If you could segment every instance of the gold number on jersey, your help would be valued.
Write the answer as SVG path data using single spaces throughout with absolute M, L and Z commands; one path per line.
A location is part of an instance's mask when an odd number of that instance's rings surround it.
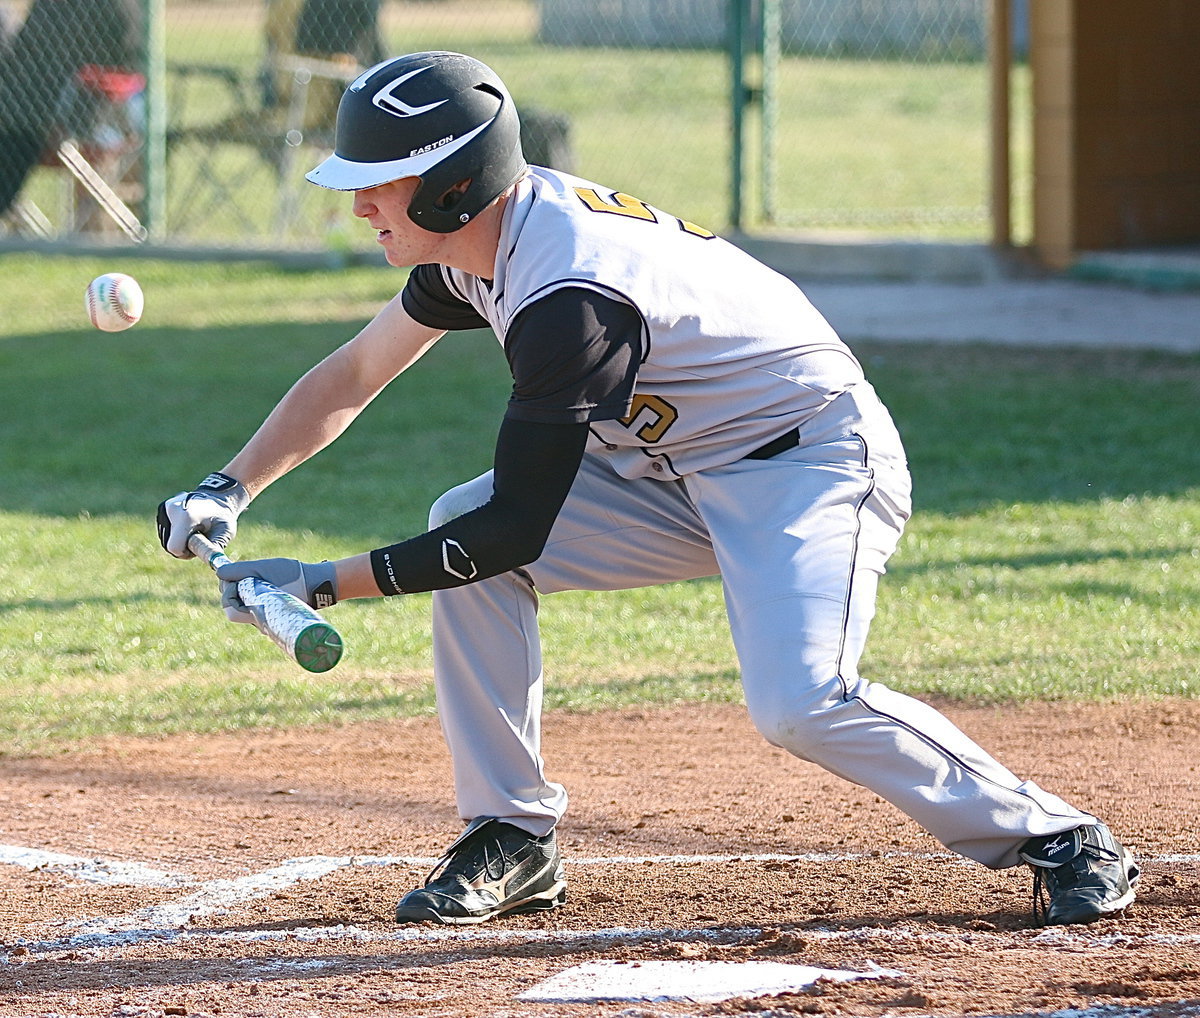
M 647 418 L 636 432 L 636 436 L 643 441 L 650 444 L 659 442 L 678 417 L 678 412 L 675 408 L 660 397 L 653 395 L 634 394 L 630 412 L 627 416 L 619 419 L 619 423 L 630 428 L 643 413 Z
M 602 198 L 594 188 L 575 188 L 576 193 L 591 211 L 610 213 L 653 222 L 658 221 L 653 211 L 643 202 L 623 192 L 614 192 L 611 202 Z
M 654 211 L 646 203 L 623 192 L 615 192 L 610 200 L 602 197 L 594 188 L 575 188 L 575 193 L 591 211 L 614 214 L 650 222 L 659 222 L 658 218 Z M 680 219 L 675 220 L 684 232 L 706 239 L 712 239 L 715 234 L 693 223 Z
M 714 233 L 706 229 L 691 222 L 680 219 L 678 220 L 680 227 L 684 232 L 706 239 L 711 239 L 715 237 Z

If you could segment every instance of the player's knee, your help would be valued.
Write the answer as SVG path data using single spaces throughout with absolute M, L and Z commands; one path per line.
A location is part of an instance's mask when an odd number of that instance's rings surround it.
M 762 736 L 770 743 L 805 759 L 812 758 L 829 736 L 832 722 L 831 710 L 843 700 L 840 681 L 835 680 L 828 683 L 814 684 L 801 693 L 793 688 L 777 695 L 755 697 L 747 695 L 747 703 L 753 723 Z
M 449 490 L 435 500 L 429 511 L 429 529 L 435 529 L 468 512 L 485 504 L 491 499 L 493 492 L 492 475 L 490 471 L 483 475 Z

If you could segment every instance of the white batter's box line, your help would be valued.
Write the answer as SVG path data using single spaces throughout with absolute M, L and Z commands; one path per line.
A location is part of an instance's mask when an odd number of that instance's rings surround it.
M 121 916 L 79 920 L 67 925 L 77 931 L 60 943 L 69 944 L 68 949 L 131 945 L 151 940 L 169 939 L 195 918 L 226 912 L 231 908 L 305 881 L 316 880 L 330 873 L 350 866 L 415 865 L 434 864 L 436 860 L 402 856 L 310 856 L 290 859 L 271 869 L 237 878 L 212 880 L 199 885 L 193 892 L 179 899 L 136 910 Z
M 330 942 L 420 944 L 445 942 L 459 944 L 502 942 L 538 943 L 560 943 L 568 941 L 588 945 L 652 941 L 664 938 L 715 941 L 757 935 L 762 929 L 754 927 L 717 930 L 672 930 L 616 927 L 607 929 L 558 931 L 493 928 L 405 928 L 370 930 L 351 925 L 338 924 L 334 926 L 299 927 L 294 929 L 230 930 L 140 929 L 103 934 L 95 932 L 47 941 L 16 940 L 12 946 L 25 948 L 31 954 L 46 955 L 84 950 L 99 952 L 111 952 L 152 942 L 183 943 L 205 941 L 228 943 L 326 943 Z
M 124 916 L 79 921 L 74 924 L 81 935 L 180 928 L 197 916 L 215 913 L 294 885 L 299 882 L 317 879 L 350 864 L 350 857 L 313 856 L 289 859 L 274 868 L 233 879 L 217 879 L 200 884 L 196 890 L 180 899 L 136 910 Z
M 30 871 L 49 870 L 87 882 L 108 885 L 158 887 L 169 888 L 187 886 L 196 883 L 193 877 L 168 872 L 139 863 L 77 856 L 8 844 L 0 844 L 0 864 L 13 865 Z
M 710 928 L 670 928 L 614 927 L 598 929 L 551 930 L 456 928 L 407 928 L 392 930 L 370 930 L 351 925 L 299 928 L 284 930 L 179 931 L 178 940 L 214 938 L 233 942 L 294 941 L 305 943 L 345 940 L 367 943 L 389 942 L 413 944 L 418 943 L 492 941 L 559 942 L 643 942 L 698 941 L 728 943 L 760 938 L 765 930 L 778 928 L 767 921 L 760 925 Z M 1098 949 L 1125 948 L 1139 944 L 1163 946 L 1193 946 L 1200 943 L 1200 934 L 1124 934 L 1098 935 L 1036 928 L 1003 932 L 928 930 L 900 927 L 863 927 L 852 929 L 795 926 L 798 935 L 817 940 L 859 942 L 874 940 L 926 943 L 992 943 L 1011 947 L 1013 937 L 1040 946 L 1072 951 L 1085 947 Z
M 62 939 L 34 942 L 19 939 L 13 944 L 41 956 L 85 950 L 108 956 L 152 942 L 173 943 L 331 943 L 419 945 L 444 943 L 462 945 L 497 943 L 544 943 L 599 947 L 614 943 L 628 944 L 682 942 L 733 943 L 761 937 L 765 929 L 777 927 L 766 923 L 756 926 L 681 929 L 677 928 L 614 927 L 597 929 L 537 930 L 533 929 L 413 927 L 390 929 L 366 929 L 352 925 L 299 927 L 292 929 L 226 930 L 147 929 L 77 935 Z M 1200 934 L 1129 934 L 1093 935 L 1060 930 L 1029 929 L 1003 933 L 878 927 L 843 929 L 796 927 L 798 933 L 808 939 L 851 943 L 866 946 L 872 943 L 941 947 L 955 944 L 994 945 L 997 950 L 1012 947 L 1014 940 L 1038 947 L 1073 952 L 1083 949 L 1127 950 L 1138 945 L 1193 948 L 1200 943 Z
M 85 882 L 107 885 L 179 888 L 202 885 L 194 876 L 166 871 L 140 863 L 73 855 L 8 844 L 0 844 L 0 865 L 11 865 L 31 871 L 48 870 Z M 706 864 L 746 862 L 830 862 L 879 856 L 824 853 L 784 854 L 621 856 L 567 859 L 566 864 L 573 866 L 665 864 Z M 427 869 L 438 864 L 438 857 L 357 855 L 353 856 L 316 856 L 287 860 L 276 868 L 299 874 L 296 879 L 307 879 L 305 865 L 311 863 L 318 877 L 334 869 L 357 866 L 371 867 L 404 866 Z M 913 857 L 900 852 L 896 857 Z M 945 858 L 958 859 L 947 853 Z M 924 855 L 930 859 L 941 856 Z
M 73 855 L 8 844 L 0 844 L 0 865 L 9 865 L 32 871 L 48 870 L 85 882 L 108 885 L 178 888 L 201 885 L 201 881 L 192 875 L 165 871 L 142 863 Z M 436 864 L 438 860 L 432 857 L 398 856 L 347 856 L 339 857 L 316 856 L 303 859 L 285 861 L 284 866 L 311 861 L 337 860 L 339 866 L 399 866 L 428 867 Z
M 1138 945 L 1174 947 L 1193 947 L 1200 943 L 1200 934 L 1092 934 L 1071 932 L 1064 929 L 1029 928 L 999 932 L 968 930 L 925 930 L 908 927 L 860 927 L 855 929 L 798 928 L 796 932 L 807 938 L 830 941 L 849 941 L 862 942 L 879 939 L 896 942 L 976 944 L 995 945 L 997 949 L 1011 947 L 1014 939 L 1034 946 L 1071 951 L 1086 949 L 1106 950 L 1112 948 L 1126 949 Z
M 195 918 L 225 912 L 239 905 L 305 881 L 314 880 L 350 866 L 427 866 L 437 863 L 433 858 L 405 856 L 309 856 L 290 859 L 268 870 L 232 879 L 211 880 L 197 886 L 191 880 L 186 884 L 197 888 L 180 899 L 139 909 L 122 916 L 77 920 L 67 925 L 77 931 L 66 939 L 41 944 L 39 950 L 113 947 L 172 937 Z M 845 854 L 819 853 L 806 855 L 646 856 L 595 857 L 576 860 L 574 865 L 623 865 L 653 863 L 708 864 L 719 862 L 769 862 L 810 861 L 823 862 L 874 859 L 883 857 L 939 859 L 967 865 L 975 865 L 949 853 L 857 853 Z M 12 848 L 7 861 L 34 868 L 38 865 L 65 865 L 68 873 L 79 858 Z M 1194 861 L 1198 856 L 1167 856 L 1171 862 Z M 850 931 L 850 935 L 862 935 L 868 931 Z M 163 875 L 177 881 L 174 875 Z
M 32 871 L 46 869 L 83 881 L 101 884 L 171 888 L 197 886 L 200 882 L 193 876 L 165 871 L 140 863 L 71 855 L 0 843 L 0 865 L 12 865 Z M 827 863 L 899 859 L 939 860 L 974 867 L 975 863 L 954 853 L 895 850 L 853 853 L 841 852 L 635 855 L 564 858 L 566 866 L 633 865 L 706 865 L 749 862 L 776 863 Z M 295 872 L 303 873 L 303 863 L 314 863 L 323 875 L 330 870 L 319 867 L 324 862 L 336 863 L 331 868 L 359 866 L 402 866 L 425 868 L 437 865 L 437 857 L 389 855 L 385 856 L 353 855 L 349 856 L 314 856 L 284 861 L 280 867 L 296 867 Z M 1145 856 L 1137 853 L 1141 862 L 1169 864 L 1200 864 L 1200 853 Z

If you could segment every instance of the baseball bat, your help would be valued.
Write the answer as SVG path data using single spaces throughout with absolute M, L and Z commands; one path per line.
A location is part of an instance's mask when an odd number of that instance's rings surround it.
M 286 654 L 307 671 L 317 673 L 331 670 L 340 660 L 344 647 L 342 639 L 335 627 L 299 598 L 257 577 L 248 577 L 238 581 L 238 595 L 253 617 L 256 628 L 279 646 Z M 215 570 L 230 560 L 223 551 L 203 534 L 198 532 L 191 535 L 188 545 L 193 554 Z

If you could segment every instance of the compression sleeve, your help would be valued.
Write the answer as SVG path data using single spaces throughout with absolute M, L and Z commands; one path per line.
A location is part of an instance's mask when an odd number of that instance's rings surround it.
M 492 497 L 487 503 L 423 535 L 371 552 L 371 563 L 376 583 L 384 594 L 414 593 L 452 587 L 494 576 L 533 562 L 540 555 L 580 465 L 589 432 L 587 422 L 562 424 L 534 423 L 506 418 L 501 424 L 497 440 Z

